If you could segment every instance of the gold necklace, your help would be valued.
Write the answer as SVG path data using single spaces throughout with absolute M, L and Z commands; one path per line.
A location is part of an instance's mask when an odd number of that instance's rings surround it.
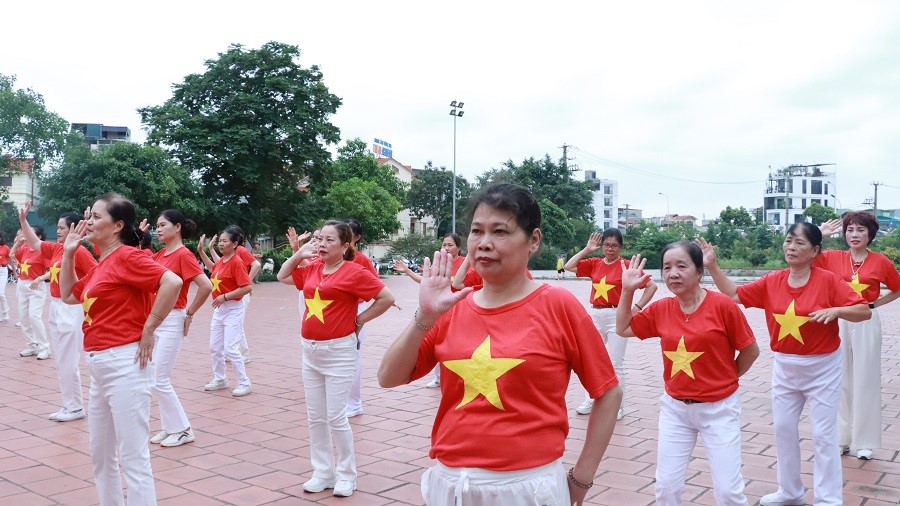
M 697 301 L 692 304 L 692 310 L 689 312 L 685 312 L 681 305 L 679 301 L 679 308 L 684 316 L 686 324 L 702 303 L 702 302 L 705 297 L 705 292 L 702 292 L 700 296 Z
M 853 260 L 852 251 L 849 256 L 851 267 L 852 274 L 851 279 L 858 281 L 858 273 L 868 256 L 868 251 L 866 257 L 862 260 L 858 262 Z

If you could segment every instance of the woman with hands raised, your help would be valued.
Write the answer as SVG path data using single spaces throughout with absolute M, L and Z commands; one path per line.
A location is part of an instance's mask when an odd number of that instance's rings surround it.
M 435 252 L 433 263 L 426 260 L 419 292 L 419 307 L 411 322 L 386 351 L 377 376 L 382 387 L 396 387 L 427 375 L 438 363 L 441 368 L 441 399 L 434 423 L 430 456 L 439 462 L 421 477 L 422 495 L 427 505 L 472 504 L 492 505 L 561 504 L 582 504 L 612 434 L 622 393 L 601 339 L 582 305 L 567 290 L 533 281 L 526 276 L 528 259 L 541 247 L 540 210 L 532 194 L 523 187 L 502 183 L 487 187 L 470 202 L 467 256 L 484 282 L 480 290 L 466 288 L 454 293 L 451 288 L 452 259 L 448 252 Z M 583 447 L 567 474 L 562 459 L 569 428 L 565 397 L 571 373 L 575 372 L 591 396 L 599 400 L 589 418 Z
M 68 304 L 81 304 L 84 311 L 83 333 L 87 367 L 91 378 L 88 409 L 88 425 L 94 478 L 101 505 L 124 504 L 120 470 L 124 472 L 128 490 L 128 502 L 132 504 L 156 504 L 156 496 L 148 449 L 151 389 L 155 382 L 155 367 L 151 360 L 155 341 L 154 332 L 175 305 L 183 281 L 175 274 L 168 271 L 137 248 L 141 236 L 135 225 L 135 207 L 121 194 L 107 193 L 98 197 L 92 207 L 86 211 L 84 220 L 71 227 L 65 241 L 59 280 L 61 299 Z M 75 267 L 76 252 L 86 238 L 101 250 L 100 263 L 79 279 Z
M 635 292 L 650 278 L 643 270 L 647 259 L 635 255 L 621 277 L 621 298 L 616 311 L 616 329 L 619 336 L 645 338 L 660 337 L 665 391 L 659 401 L 659 431 L 656 479 L 656 499 L 658 505 L 681 505 L 685 486 L 686 473 L 698 435 L 702 438 L 712 472 L 713 492 L 717 505 L 748 505 L 741 473 L 741 448 L 739 379 L 759 356 L 759 349 L 746 319 L 738 306 L 725 295 L 702 288 L 703 258 L 700 248 L 692 242 L 682 241 L 667 245 L 661 253 L 662 279 L 674 296 L 661 299 L 634 314 L 631 309 Z

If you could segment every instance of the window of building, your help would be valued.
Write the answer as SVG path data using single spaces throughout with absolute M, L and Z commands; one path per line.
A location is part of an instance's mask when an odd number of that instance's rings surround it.
M 12 176 L 0 176 L 0 186 L 3 186 L 8 187 L 12 186 Z
M 825 182 L 824 185 L 824 194 L 828 195 L 832 192 L 829 191 L 829 186 L 827 182 Z
M 823 194 L 822 187 L 822 183 L 824 183 L 820 180 L 813 180 L 811 183 L 811 189 L 810 193 L 819 195 Z
M 604 194 L 609 195 L 613 194 L 612 193 L 612 186 L 610 185 L 604 185 Z
M 604 197 L 604 206 L 609 207 L 612 205 L 612 201 L 611 197 Z
M 807 180 L 803 179 L 802 182 L 802 193 L 807 193 Z
M 611 210 L 609 209 L 604 209 L 604 218 L 611 218 Z
M 802 202 L 801 207 L 802 209 L 806 209 L 807 207 L 807 199 L 803 198 L 801 201 Z

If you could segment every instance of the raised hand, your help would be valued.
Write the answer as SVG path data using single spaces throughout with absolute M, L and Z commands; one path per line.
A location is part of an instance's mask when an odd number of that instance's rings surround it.
M 640 254 L 633 256 L 629 266 L 623 270 L 622 279 L 622 287 L 623 291 L 627 290 L 632 292 L 640 288 L 651 276 L 643 270 L 646 264 L 647 258 L 642 258 Z
M 140 223 L 138 227 L 141 232 L 144 233 L 148 231 L 150 227 L 150 225 L 147 219 L 145 217 Z
M 300 246 L 300 241 L 298 236 L 294 227 L 288 227 L 286 233 L 286 237 L 290 246 L 292 251 L 296 252 Z
M 200 253 L 204 252 L 205 247 L 205 243 L 206 235 L 202 234 L 198 240 L 197 248 L 197 252 Z
M 587 253 L 591 253 L 601 248 L 602 234 L 598 232 L 593 232 L 590 236 L 587 242 L 585 249 Z
M 88 223 L 87 220 L 82 220 L 77 223 L 69 226 L 69 232 L 64 243 L 64 253 L 73 254 L 83 242 L 87 234 Z
M 821 232 L 824 237 L 829 237 L 842 229 L 843 221 L 840 219 L 833 219 L 825 222 L 819 227 Z
M 419 295 L 419 323 L 426 326 L 431 325 L 445 312 L 458 302 L 464 299 L 473 289 L 469 286 L 457 292 L 451 290 L 451 277 L 453 262 L 450 254 L 442 250 L 435 252 L 433 263 L 426 257 L 423 264 Z
M 33 203 L 31 201 L 27 201 L 24 205 L 19 212 L 19 220 L 20 224 L 27 222 L 27 216 Z
M 409 270 L 408 266 L 405 261 L 401 260 L 394 260 L 393 264 L 393 269 L 398 272 L 405 273 Z
M 217 242 L 218 234 L 216 234 L 211 237 L 208 247 L 209 246 L 210 251 L 214 251 L 213 250 Z
M 703 254 L 703 263 L 704 267 L 708 267 L 716 265 L 717 259 L 716 254 L 714 246 L 707 242 L 704 238 L 701 237 L 695 240 L 695 242 L 700 248 Z

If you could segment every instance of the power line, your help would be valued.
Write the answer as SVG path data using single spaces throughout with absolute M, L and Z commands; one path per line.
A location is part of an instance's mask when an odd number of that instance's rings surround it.
M 635 168 L 613 160 L 607 159 L 574 146 L 569 145 L 569 148 L 577 152 L 587 159 L 598 163 L 625 171 L 658 178 L 688 182 L 706 184 L 728 185 L 751 184 L 757 184 L 764 183 L 766 179 L 743 181 L 708 181 L 684 178 L 655 173 L 645 170 Z

